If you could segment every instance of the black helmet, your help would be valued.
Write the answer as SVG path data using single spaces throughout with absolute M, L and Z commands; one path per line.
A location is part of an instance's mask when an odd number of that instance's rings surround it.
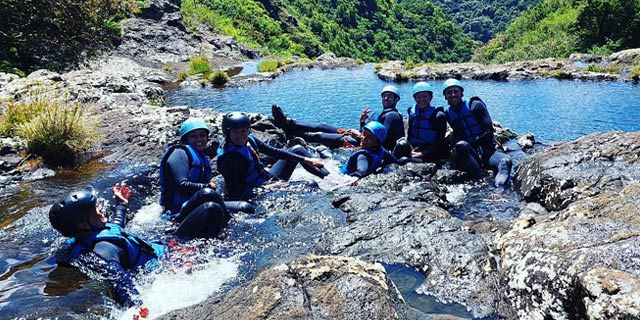
M 232 129 L 245 128 L 249 128 L 251 123 L 248 115 L 242 112 L 230 112 L 225 114 L 223 118 L 222 125 L 222 129 L 225 135 L 226 135 L 229 130 Z
M 68 195 L 62 200 L 52 206 L 49 212 L 49 220 L 54 229 L 58 230 L 64 237 L 73 237 L 77 231 L 76 228 L 79 223 L 86 220 L 91 212 L 91 211 L 95 209 L 97 199 L 95 195 L 88 191 L 77 191 Z

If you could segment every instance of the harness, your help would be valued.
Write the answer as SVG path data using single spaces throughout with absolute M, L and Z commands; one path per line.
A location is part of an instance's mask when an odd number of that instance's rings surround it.
M 126 251 L 122 257 L 122 264 L 125 269 L 134 269 L 144 266 L 149 262 L 156 262 L 158 258 L 164 254 L 166 247 L 158 243 L 148 242 L 133 234 L 126 232 L 123 228 L 116 224 L 111 223 L 107 223 L 104 229 L 95 231 L 81 241 L 76 239 L 72 242 L 71 247 L 70 257 L 74 259 L 77 258 L 84 253 L 92 250 L 98 242 L 105 241 L 109 242 Z
M 239 146 L 228 143 L 225 143 L 222 147 L 218 149 L 218 156 L 223 158 L 226 154 L 233 153 L 237 153 L 247 160 L 249 167 L 247 168 L 248 173 L 245 181 L 248 186 L 254 187 L 262 184 L 272 177 L 264 168 L 264 164 L 260 160 L 257 150 L 258 150 L 257 144 L 253 136 L 249 134 L 247 144 L 243 146 Z
M 341 168 L 341 172 L 344 174 L 351 174 L 356 171 L 357 167 L 357 159 L 359 155 L 364 154 L 367 158 L 369 165 L 366 173 L 364 174 L 368 175 L 376 171 L 380 166 L 381 168 L 384 158 L 384 148 L 380 147 L 380 149 L 378 152 L 368 149 L 361 149 L 353 153 L 345 164 Z
M 207 183 L 211 175 L 211 166 L 208 160 L 205 156 L 188 145 L 181 144 L 168 147 L 163 154 L 160 165 L 160 178 L 161 192 L 160 203 L 166 209 L 173 209 L 178 208 L 193 195 L 184 194 L 177 191 L 177 181 L 173 181 L 167 163 L 170 156 L 177 148 L 184 149 L 188 157 L 189 165 L 189 169 L 187 179 L 192 182 L 199 183 Z
M 453 130 L 454 135 L 458 141 L 463 140 L 472 143 L 474 138 L 478 136 L 483 132 L 483 128 L 481 124 L 474 115 L 473 115 L 468 106 L 468 102 L 465 100 L 457 111 L 450 107 L 446 110 L 447 119 Z M 480 99 L 475 97 L 473 98 Z
M 434 108 L 430 106 L 423 111 L 416 105 L 412 108 L 408 108 L 407 110 L 409 118 L 408 140 L 411 145 L 434 145 L 436 142 L 438 133 L 434 124 L 435 117 L 438 111 L 442 111 L 442 108 Z

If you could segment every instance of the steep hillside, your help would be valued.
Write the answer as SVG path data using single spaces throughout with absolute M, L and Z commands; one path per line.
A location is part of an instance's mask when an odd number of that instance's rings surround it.
M 500 32 L 505 30 L 508 24 L 514 19 L 523 11 L 532 5 L 540 2 L 540 0 L 488 0 L 484 1 L 472 0 L 434 0 L 433 2 L 440 5 L 446 13 L 452 15 L 461 26 L 466 33 L 470 35 L 473 39 L 486 43 Z
M 347 56 L 368 61 L 376 61 L 386 59 L 401 59 L 411 61 L 464 61 L 470 59 L 473 51 L 477 45 L 455 22 L 449 21 L 440 8 L 429 1 L 419 0 L 408 0 L 399 2 L 392 0 L 321 0 L 317 1 L 307 0 L 184 0 L 182 6 L 184 15 L 193 28 L 200 23 L 205 23 L 244 43 L 265 48 L 271 53 L 303 55 L 313 58 L 329 50 L 340 56 Z
M 640 14 L 640 0 L 545 0 L 527 10 L 510 24 L 506 30 L 477 51 L 474 56 L 474 60 L 487 63 L 499 63 L 508 61 L 537 59 L 551 57 L 566 57 L 570 54 L 578 51 L 602 54 L 609 54 L 614 51 L 640 46 Z

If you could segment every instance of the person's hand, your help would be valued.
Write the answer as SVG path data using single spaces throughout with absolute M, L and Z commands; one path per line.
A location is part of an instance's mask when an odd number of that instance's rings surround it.
M 313 166 L 317 168 L 323 168 L 324 166 L 324 165 L 319 159 L 313 158 L 305 158 L 304 161 L 305 163 Z
M 358 140 L 361 140 L 362 138 L 362 133 L 360 131 L 353 129 L 348 129 L 345 133 L 354 138 Z
M 117 202 L 121 204 L 127 205 L 132 192 L 128 186 L 126 185 L 124 181 L 115 184 L 112 189 Z
M 414 151 L 411 152 L 411 157 L 414 158 L 422 158 L 423 154 L 422 152 Z
M 368 118 L 371 112 L 372 111 L 368 108 L 365 108 L 362 112 L 359 120 L 360 124 L 364 124 Z
M 211 180 L 208 185 L 210 186 L 208 187 L 215 190 L 217 187 L 217 183 L 213 180 Z

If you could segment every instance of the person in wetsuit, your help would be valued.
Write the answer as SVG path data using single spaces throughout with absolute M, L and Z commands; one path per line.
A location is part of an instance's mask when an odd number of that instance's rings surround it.
M 441 107 L 434 107 L 430 105 L 433 95 L 432 87 L 427 82 L 417 82 L 412 89 L 415 105 L 407 110 L 409 119 L 408 124 L 407 139 L 400 139 L 397 143 L 395 156 L 400 157 L 410 157 L 415 161 L 420 161 L 438 163 L 449 155 L 448 145 L 445 138 L 447 125 L 445 110 Z
M 131 192 L 129 188 L 122 182 L 113 186 L 113 192 L 117 201 L 114 214 L 108 219 L 104 206 L 98 202 L 96 196 L 88 191 L 78 191 L 71 193 L 53 205 L 49 212 L 49 219 L 52 227 L 64 236 L 72 238 L 68 258 L 72 261 L 76 260 L 103 278 L 113 282 L 117 301 L 127 306 L 139 304 L 133 297 L 137 295 L 132 279 L 131 272 L 140 269 L 153 269 L 158 259 L 163 257 L 167 247 L 162 244 L 148 241 L 129 232 L 124 230 L 126 222 L 126 209 Z
M 380 168 L 387 164 L 398 162 L 394 155 L 385 149 L 382 145 L 382 141 L 384 141 L 387 135 L 386 129 L 380 122 L 372 121 L 363 126 L 362 135 L 360 138 L 361 142 L 361 147 L 351 155 L 345 164 L 341 168 L 342 173 L 356 177 L 361 178 L 375 172 Z
M 503 152 L 497 149 L 495 141 L 492 121 L 485 104 L 479 97 L 473 97 L 469 100 L 463 99 L 464 89 L 461 82 L 456 79 L 447 79 L 444 84 L 443 94 L 449 105 L 446 111 L 447 120 L 453 131 L 452 143 L 453 147 L 452 154 L 452 168 L 467 172 L 471 178 L 478 178 L 482 176 L 483 168 L 492 170 L 495 174 L 495 186 L 505 186 L 509 180 L 512 162 L 511 158 Z
M 229 212 L 243 211 L 249 213 L 255 213 L 253 206 L 245 202 L 224 202 L 222 196 L 214 190 L 215 184 L 212 180 L 211 166 L 208 158 L 204 153 L 209 140 L 209 129 L 203 118 L 189 118 L 181 126 L 179 132 L 181 144 L 168 147 L 163 154 L 160 164 L 160 177 L 161 193 L 160 202 L 163 207 L 163 218 L 174 222 L 178 224 L 175 234 L 182 237 L 203 238 L 212 238 L 217 236 L 228 224 L 231 217 Z
M 250 134 L 250 118 L 242 112 L 230 112 L 223 117 L 222 127 L 225 137 L 225 141 L 218 151 L 217 168 L 224 178 L 225 182 L 225 197 L 230 200 L 244 200 L 253 196 L 253 188 L 278 179 L 288 181 L 299 162 L 308 172 L 323 178 L 328 174 L 321 161 L 315 159 L 305 147 L 297 145 L 287 150 L 272 147 Z M 260 159 L 260 152 L 279 159 L 268 171 Z
M 360 131 L 352 129 L 343 129 L 327 124 L 315 124 L 289 119 L 278 105 L 272 105 L 272 111 L 273 121 L 276 126 L 282 129 L 288 134 L 301 137 L 307 142 L 320 143 L 330 148 L 351 147 L 360 146 Z M 387 132 L 387 136 L 382 145 L 388 150 L 394 150 L 397 140 L 405 136 L 404 123 L 401 115 L 396 108 L 396 105 L 400 99 L 398 89 L 392 85 L 388 85 L 383 88 L 381 92 L 382 111 L 372 115 L 370 109 L 366 108 L 362 113 L 360 117 L 360 129 L 363 128 L 367 120 L 376 121 L 384 125 Z

